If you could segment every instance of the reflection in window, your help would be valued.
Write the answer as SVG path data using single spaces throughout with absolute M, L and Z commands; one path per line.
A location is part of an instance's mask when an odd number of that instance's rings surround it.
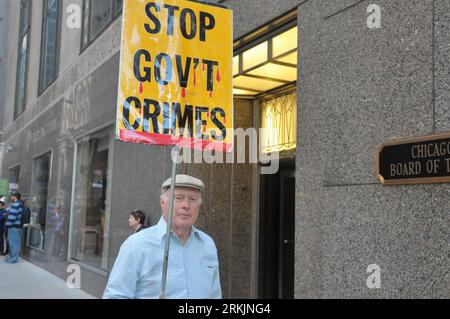
M 8 175 L 8 181 L 9 185 L 8 186 L 9 190 L 9 194 L 7 195 L 10 195 L 14 192 L 19 190 L 19 185 L 20 169 L 20 165 L 18 165 L 14 167 L 9 169 Z M 2 195 L 6 195 L 7 194 L 0 194 Z
M 91 31 L 92 34 L 97 34 L 107 25 L 111 18 L 112 8 L 112 2 L 109 0 L 96 0 L 91 3 L 92 12 L 90 17 Z
M 123 0 L 85 0 L 83 13 L 84 19 L 82 44 L 83 48 L 87 46 L 91 42 L 95 39 L 116 16 L 121 13 L 123 4 Z
M 27 244 L 28 246 L 44 250 L 46 228 L 47 212 L 49 208 L 47 204 L 48 200 L 48 195 L 51 164 L 51 152 L 36 158 L 33 162 L 32 180 L 31 195 L 31 204 L 30 211 L 31 209 L 30 223 L 27 236 Z
M 28 58 L 29 44 L 29 40 L 31 4 L 31 0 L 21 0 L 20 5 L 21 5 L 20 14 L 19 37 L 19 46 L 17 71 L 16 86 L 16 96 L 14 112 L 14 120 L 19 115 L 25 110 L 26 102 L 26 92 L 27 72 Z
M 110 187 L 108 183 L 110 150 L 113 139 L 112 138 L 112 129 L 106 129 L 79 141 L 77 145 L 76 164 L 75 187 L 73 201 L 72 216 L 73 220 L 71 232 L 71 258 L 85 264 L 106 270 L 107 264 L 108 250 L 106 246 L 108 242 L 105 238 L 108 234 L 107 225 L 109 225 L 109 196 L 108 191 Z
M 296 135 L 297 115 L 296 108 L 297 106 L 295 93 L 291 93 L 267 100 L 263 101 L 261 105 L 261 126 L 262 130 L 261 135 L 261 149 L 263 153 L 267 153 L 284 151 L 296 148 Z
M 58 47 L 58 10 L 59 1 L 55 0 L 44 0 L 44 8 L 43 31 L 42 35 L 43 39 L 42 44 L 41 62 L 40 85 L 40 89 L 41 91 L 49 86 L 55 79 L 57 74 L 58 52 L 57 53 Z

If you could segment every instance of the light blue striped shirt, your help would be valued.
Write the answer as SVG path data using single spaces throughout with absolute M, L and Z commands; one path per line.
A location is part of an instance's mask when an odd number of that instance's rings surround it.
M 104 299 L 115 298 L 143 299 L 154 298 L 159 298 L 161 283 L 165 237 L 167 224 L 162 216 L 158 224 L 130 236 L 122 245 L 110 275 L 103 297 Z M 218 299 L 222 298 L 218 260 L 216 247 L 211 237 L 192 226 L 191 234 L 184 246 L 172 230 L 171 234 L 166 289 L 166 299 Z

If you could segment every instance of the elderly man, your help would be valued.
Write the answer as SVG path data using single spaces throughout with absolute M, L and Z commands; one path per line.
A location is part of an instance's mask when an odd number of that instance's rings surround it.
M 221 291 L 217 250 L 213 240 L 208 235 L 193 226 L 197 220 L 202 199 L 200 194 L 204 186 L 202 180 L 186 175 L 176 175 L 175 188 L 167 278 L 166 289 L 166 298 L 179 299 L 204 299 L 221 298 Z M 130 236 L 121 247 L 108 281 L 103 298 L 128 298 L 132 299 L 151 298 L 158 298 L 160 293 L 163 267 L 164 241 L 166 233 L 169 206 L 171 178 L 162 183 L 160 202 L 162 210 L 162 215 L 157 225 Z

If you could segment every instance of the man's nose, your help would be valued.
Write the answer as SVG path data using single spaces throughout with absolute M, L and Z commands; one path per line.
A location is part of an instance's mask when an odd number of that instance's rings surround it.
M 183 199 L 182 204 L 182 208 L 187 209 L 191 208 L 190 207 L 190 202 L 188 198 L 184 198 L 186 199 Z

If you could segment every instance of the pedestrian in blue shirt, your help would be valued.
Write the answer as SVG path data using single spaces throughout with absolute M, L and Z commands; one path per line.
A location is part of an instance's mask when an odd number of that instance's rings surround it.
M 203 181 L 187 175 L 177 175 L 175 182 L 175 191 L 168 266 L 165 296 L 171 299 L 209 299 L 222 297 L 221 290 L 218 259 L 216 246 L 212 238 L 193 226 L 198 219 L 201 202 L 201 191 L 204 187 Z M 162 215 L 157 225 L 143 230 L 129 237 L 122 245 L 110 275 L 103 297 L 104 299 L 115 298 L 138 299 L 151 298 L 159 298 L 161 286 L 161 280 L 163 268 L 164 242 L 166 235 L 167 219 L 169 207 L 169 190 L 171 183 L 171 178 L 162 184 L 160 202 L 162 211 Z
M 20 250 L 21 246 L 22 230 L 22 215 L 24 211 L 24 206 L 21 200 L 21 194 L 17 192 L 12 194 L 11 199 L 13 203 L 12 207 L 8 210 L 5 225 L 7 229 L 8 237 L 7 235 L 10 253 L 9 257 L 5 261 L 5 262 L 13 264 L 17 263 L 19 258 Z
M 4 210 L 4 201 L 1 201 L 0 199 L 0 255 L 5 255 L 5 228 L 6 212 L 7 212 L 5 208 Z

